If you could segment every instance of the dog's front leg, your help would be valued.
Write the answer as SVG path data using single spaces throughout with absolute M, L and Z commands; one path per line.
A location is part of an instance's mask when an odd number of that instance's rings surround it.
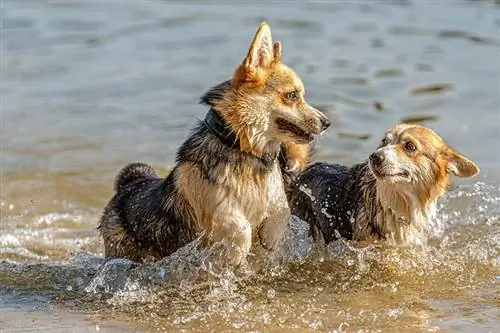
M 277 249 L 281 242 L 285 231 L 287 226 L 290 219 L 290 210 L 288 206 L 276 210 L 273 214 L 269 216 L 264 220 L 262 225 L 258 233 L 259 235 L 261 245 L 266 249 L 272 251 Z
M 226 214 L 224 216 L 220 215 L 215 217 L 212 223 L 211 230 L 207 235 L 209 242 L 213 244 L 219 243 L 224 246 L 225 252 L 227 252 L 228 258 L 224 257 L 224 260 L 229 259 L 230 263 L 236 266 L 241 264 L 246 258 L 250 251 L 252 243 L 252 229 L 250 224 L 242 214 Z

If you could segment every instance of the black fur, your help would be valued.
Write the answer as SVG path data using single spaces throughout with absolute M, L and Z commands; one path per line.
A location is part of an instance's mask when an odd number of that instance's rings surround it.
M 228 90 L 231 84 L 231 80 L 227 80 L 223 82 L 210 88 L 200 99 L 200 104 L 208 105 L 209 106 L 213 107 L 216 103 L 216 102 L 221 100 L 224 96 L 224 95 Z
M 354 232 L 356 227 L 366 227 L 368 233 L 376 232 L 373 222 L 375 217 L 367 205 L 376 204 L 375 181 L 368 167 L 366 162 L 349 167 L 343 165 L 318 162 L 312 164 L 297 176 L 296 180 L 287 187 L 287 194 L 292 214 L 302 219 L 310 224 L 310 233 L 315 240 L 322 239 L 327 243 L 339 238 L 353 239 Z M 363 222 L 358 220 L 362 211 L 372 216 L 367 216 L 369 223 L 365 226 Z
M 115 191 L 118 191 L 138 179 L 151 178 L 157 178 L 156 171 L 152 167 L 146 164 L 136 162 L 138 163 L 133 163 L 129 164 L 122 169 L 120 171 L 115 180 Z
M 117 183 L 121 178 L 133 180 L 119 188 L 106 207 L 102 217 L 99 229 L 103 232 L 110 231 L 104 229 L 123 228 L 118 232 L 124 232 L 122 245 L 112 244 L 120 248 L 105 254 L 109 257 L 123 257 L 138 261 L 142 260 L 145 254 L 163 257 L 192 241 L 196 236 L 197 231 L 190 226 L 194 224 L 185 223 L 186 219 L 193 218 L 192 211 L 188 205 L 173 205 L 174 201 L 183 200 L 174 183 L 175 169 L 164 179 L 153 177 L 145 172 L 141 178 L 136 172 L 133 179 L 126 174 L 127 170 L 134 172 L 134 166 L 139 165 L 146 170 L 152 167 L 139 163 L 134 163 L 124 167 L 117 178 Z

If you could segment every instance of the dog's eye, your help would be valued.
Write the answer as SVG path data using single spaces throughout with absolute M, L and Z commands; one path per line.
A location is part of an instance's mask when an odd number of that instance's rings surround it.
M 388 144 L 388 139 L 387 138 L 383 138 L 381 142 L 381 146 L 384 146 Z
M 409 152 L 414 152 L 416 149 L 415 145 L 411 142 L 408 142 L 404 144 L 404 149 Z
M 290 100 L 291 101 L 296 101 L 298 98 L 298 93 L 297 91 L 294 91 L 286 93 L 286 98 Z

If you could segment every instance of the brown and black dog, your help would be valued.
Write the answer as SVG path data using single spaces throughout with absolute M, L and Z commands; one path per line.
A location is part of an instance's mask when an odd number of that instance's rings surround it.
M 248 52 L 241 65 L 237 67 L 231 79 L 213 88 L 202 97 L 202 102 L 210 107 L 205 119 L 196 126 L 190 136 L 178 149 L 175 167 L 165 179 L 158 178 L 153 168 L 143 163 L 129 164 L 120 171 L 115 182 L 115 193 L 105 209 L 100 222 L 99 230 L 104 239 L 105 253 L 106 258 L 119 257 L 139 261 L 147 259 L 155 260 L 167 256 L 188 243 L 204 232 L 205 244 L 224 242 L 231 263 L 238 264 L 244 260 L 257 239 L 267 250 L 275 249 L 281 240 L 289 219 L 290 213 L 278 159 L 282 142 L 308 143 L 312 141 L 313 135 L 323 132 L 330 124 L 328 118 L 304 101 L 304 87 L 298 75 L 281 62 L 281 46 L 279 42 L 273 43 L 269 26 L 264 21 L 259 27 Z

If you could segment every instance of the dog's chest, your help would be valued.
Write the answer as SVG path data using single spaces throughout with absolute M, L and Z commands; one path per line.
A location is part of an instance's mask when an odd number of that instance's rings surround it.
M 248 220 L 252 225 L 257 226 L 266 218 L 278 214 L 288 207 L 288 204 L 285 192 L 281 173 L 276 163 L 273 167 L 272 170 L 264 175 L 259 175 L 252 177 L 252 181 L 247 182 L 245 188 L 242 188 L 240 199 L 240 206 Z

